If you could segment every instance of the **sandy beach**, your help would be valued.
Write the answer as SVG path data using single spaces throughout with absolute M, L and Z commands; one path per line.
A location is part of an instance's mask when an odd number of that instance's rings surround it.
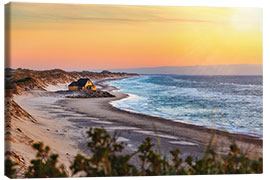
M 24 131 L 22 132 L 35 142 L 41 141 L 52 148 L 52 151 L 59 154 L 60 160 L 68 168 L 72 159 L 78 153 L 86 154 L 90 153 L 87 147 L 87 141 L 86 131 L 91 127 L 103 127 L 112 134 L 116 132 L 119 134 L 119 141 L 124 141 L 127 145 L 124 153 L 134 152 L 146 137 L 151 137 L 156 145 L 160 145 L 161 152 L 167 155 L 170 149 L 180 148 L 183 156 L 191 155 L 194 157 L 201 157 L 210 141 L 213 137 L 213 143 L 219 153 L 226 153 L 231 143 L 235 142 L 246 152 L 255 157 L 262 156 L 262 140 L 258 137 L 239 134 L 234 134 L 222 131 L 176 121 L 141 114 L 134 112 L 130 112 L 118 109 L 112 106 L 110 102 L 128 97 L 128 95 L 114 91 L 117 88 L 106 85 L 106 81 L 115 79 L 102 80 L 96 81 L 97 87 L 103 90 L 111 93 L 116 96 L 112 98 L 66 98 L 52 91 L 43 92 L 39 91 L 32 91 L 31 94 L 25 95 L 15 96 L 14 100 L 37 120 L 37 123 L 25 121 L 16 122 L 16 126 Z M 34 157 L 34 152 L 31 147 L 24 144 L 14 143 L 11 142 L 11 147 L 25 158 L 26 162 Z M 66 86 L 62 84 L 51 88 L 47 90 L 63 90 Z
M 121 110 L 112 106 L 110 102 L 128 97 L 129 95 L 113 91 L 116 88 L 106 85 L 106 81 L 99 82 L 99 84 L 103 90 L 109 91 L 117 97 L 113 98 L 95 98 L 90 100 L 88 99 L 66 99 L 58 101 L 61 106 L 69 108 L 76 112 L 90 117 L 94 117 L 109 123 L 102 124 L 105 128 L 109 130 L 111 129 L 119 131 L 121 135 L 128 139 L 132 146 L 136 146 L 146 137 L 152 137 L 155 141 L 157 137 L 160 139 L 162 151 L 165 152 L 172 148 L 180 148 L 184 155 L 200 156 L 204 151 L 206 147 L 213 137 L 213 145 L 216 146 L 218 151 L 222 153 L 226 152 L 230 144 L 236 143 L 243 149 L 256 156 L 262 156 L 262 140 L 258 137 L 241 134 L 235 134 L 224 131 L 204 127 L 167 119 L 140 114 L 138 113 Z

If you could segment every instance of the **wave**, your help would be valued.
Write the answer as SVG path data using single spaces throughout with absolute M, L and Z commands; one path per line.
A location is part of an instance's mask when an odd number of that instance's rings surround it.
M 204 79 L 203 84 L 194 80 L 189 83 L 187 79 L 179 80 L 179 77 L 172 75 L 163 76 L 153 75 L 148 75 L 117 81 L 113 81 L 108 84 L 115 86 L 121 90 L 117 90 L 130 95 L 128 97 L 120 100 L 111 102 L 113 106 L 127 111 L 160 117 L 180 122 L 184 122 L 207 127 L 225 130 L 235 133 L 239 133 L 262 136 L 262 86 L 256 85 L 256 89 L 252 86 L 246 86 L 244 90 L 242 84 L 235 89 L 232 89 L 229 84 L 222 85 L 223 87 L 216 86 L 216 83 L 211 80 Z M 166 82 L 170 79 L 178 79 L 174 82 Z M 249 81 L 251 80 L 243 78 L 243 81 Z M 170 87 L 166 85 L 170 83 Z

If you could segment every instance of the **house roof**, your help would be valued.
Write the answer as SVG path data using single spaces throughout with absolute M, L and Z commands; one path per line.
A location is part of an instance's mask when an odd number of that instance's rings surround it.
M 86 82 L 91 80 L 87 78 L 80 78 L 78 81 L 74 82 L 73 82 L 68 86 L 78 86 L 82 87 L 86 85 L 84 84 L 88 83 Z
M 79 85 L 78 82 L 72 82 L 72 83 L 68 85 L 70 86 L 78 86 Z
M 80 87 L 81 86 L 86 86 L 84 85 L 88 82 L 86 81 L 91 81 L 87 78 L 81 78 L 77 81 Z

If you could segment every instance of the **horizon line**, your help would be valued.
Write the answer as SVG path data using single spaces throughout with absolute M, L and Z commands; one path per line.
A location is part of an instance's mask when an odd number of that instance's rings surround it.
M 40 71 L 53 70 L 60 69 L 58 70 L 71 71 L 95 71 L 110 70 L 133 69 L 139 69 L 156 68 L 163 68 L 180 67 L 205 67 L 222 66 L 237 66 L 242 65 L 259 66 L 263 66 L 263 64 L 218 64 L 216 65 L 199 65 L 181 66 L 162 66 L 144 67 L 137 67 L 131 68 L 133 67 L 121 68 L 104 68 L 86 69 L 77 69 L 69 70 L 65 68 L 55 67 L 56 68 L 41 69 L 37 69 L 25 67 L 5 67 L 5 69 L 24 69 Z

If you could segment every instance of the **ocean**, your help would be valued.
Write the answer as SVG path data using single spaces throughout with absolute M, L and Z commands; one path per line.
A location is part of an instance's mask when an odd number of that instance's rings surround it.
M 193 76 L 171 75 L 143 75 L 139 76 L 110 82 L 107 84 L 119 88 L 119 92 L 127 93 L 130 97 L 112 102 L 112 106 L 125 110 L 149 115 L 162 117 L 171 120 L 182 122 L 224 130 L 235 133 L 240 133 L 262 137 L 263 133 L 263 76 Z

